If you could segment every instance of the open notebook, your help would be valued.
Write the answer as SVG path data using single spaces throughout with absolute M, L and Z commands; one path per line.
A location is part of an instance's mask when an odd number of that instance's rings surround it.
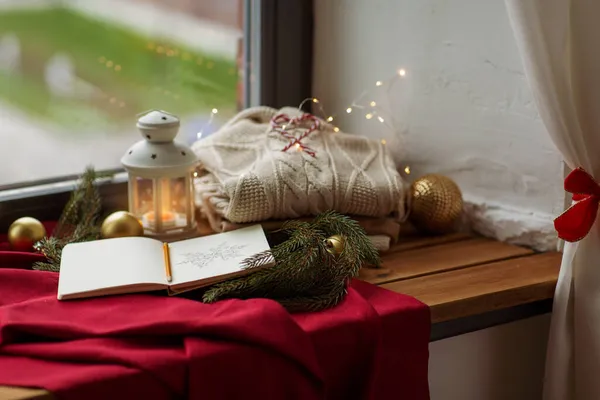
M 233 231 L 170 243 L 166 252 L 162 241 L 145 237 L 130 237 L 69 244 L 63 249 L 57 297 L 60 300 L 167 289 L 171 295 L 213 284 L 248 272 L 240 267 L 244 259 L 270 248 L 261 226 L 257 225 Z M 168 281 L 165 253 L 170 263 L 172 281 Z

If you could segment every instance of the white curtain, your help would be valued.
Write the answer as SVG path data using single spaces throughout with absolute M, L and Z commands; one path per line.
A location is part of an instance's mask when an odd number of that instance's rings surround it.
M 532 90 L 542 119 L 551 137 L 570 168 L 582 167 L 597 180 L 600 179 L 600 0 L 505 0 L 509 17 L 524 64 L 527 78 Z M 600 400 L 600 235 L 597 222 L 586 238 L 577 243 L 566 243 L 555 297 L 547 356 L 544 389 L 544 400 L 586 399 Z

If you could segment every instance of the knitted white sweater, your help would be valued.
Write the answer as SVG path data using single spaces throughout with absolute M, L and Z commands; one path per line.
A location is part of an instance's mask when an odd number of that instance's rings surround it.
M 284 114 L 290 117 L 299 117 L 303 114 L 296 108 L 273 109 L 266 107 L 256 107 L 242 111 L 212 135 L 195 143 L 192 147 L 200 159 L 202 171 L 195 183 L 197 205 L 209 220 L 213 229 L 222 231 L 222 218 L 237 223 L 243 223 L 277 219 L 287 219 L 313 215 L 332 209 L 348 215 L 380 217 L 402 212 L 405 192 L 402 180 L 384 146 L 379 142 L 362 137 L 333 131 L 333 126 L 319 119 L 319 127 L 296 145 L 293 137 L 298 138 L 313 121 L 272 125 L 271 120 L 275 115 Z M 283 129 L 287 132 L 287 137 L 278 131 Z M 282 151 L 288 145 L 288 150 Z

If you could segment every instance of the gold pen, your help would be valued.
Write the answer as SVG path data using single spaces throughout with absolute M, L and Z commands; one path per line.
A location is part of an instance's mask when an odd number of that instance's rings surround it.
M 164 257 L 167 282 L 171 282 L 172 280 L 171 264 L 170 257 L 170 252 L 168 243 L 164 242 L 163 245 L 163 249 Z

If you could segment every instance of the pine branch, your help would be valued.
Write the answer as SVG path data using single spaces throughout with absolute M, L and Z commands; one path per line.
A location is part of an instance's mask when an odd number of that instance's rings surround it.
M 233 280 L 222 282 L 211 287 L 204 293 L 203 301 L 209 303 L 228 298 L 248 299 L 257 297 L 270 298 L 279 302 L 290 311 L 312 311 L 330 307 L 339 303 L 344 297 L 348 281 L 358 274 L 360 268 L 366 261 L 379 266 L 379 255 L 364 231 L 356 221 L 334 212 L 328 212 L 319 216 L 312 222 L 289 221 L 280 229 L 289 236 L 288 240 L 276 246 L 269 252 L 260 253 L 246 260 L 245 268 L 257 269 L 248 275 Z M 326 246 L 326 238 L 336 234 L 345 237 L 345 247 L 341 254 L 333 255 L 328 252 Z M 276 262 L 273 267 L 261 269 L 254 268 L 264 265 L 270 254 Z
M 262 252 L 252 256 L 245 259 L 241 262 L 241 269 L 252 269 L 259 268 L 268 264 L 274 261 L 274 259 L 271 249 L 266 251 Z
M 110 174 L 97 174 L 92 167 L 88 167 L 80 179 L 77 188 L 73 191 L 67 204 L 51 237 L 43 239 L 36 244 L 36 249 L 46 256 L 46 262 L 39 262 L 34 265 L 33 269 L 52 271 L 59 271 L 62 251 L 66 244 L 100 239 L 100 227 L 97 221 L 101 211 L 101 198 L 96 183 L 97 178 L 110 176 Z

